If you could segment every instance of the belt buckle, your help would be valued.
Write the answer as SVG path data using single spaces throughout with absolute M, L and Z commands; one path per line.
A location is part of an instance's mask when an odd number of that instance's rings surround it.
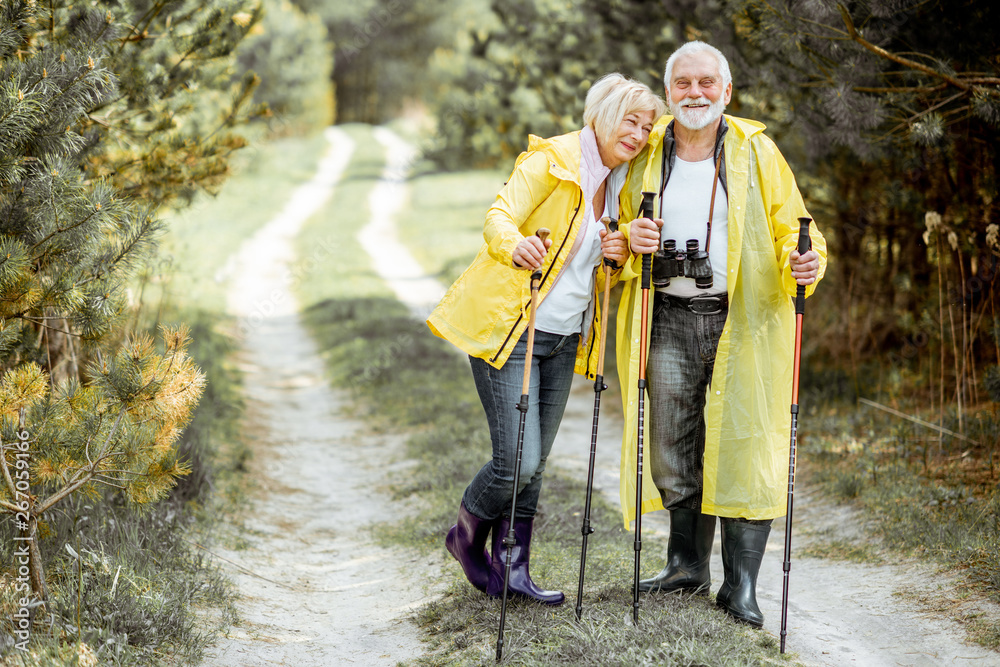
M 704 315 L 713 315 L 722 312 L 722 301 L 721 297 L 713 296 L 696 296 L 690 298 L 688 306 L 692 313 Z

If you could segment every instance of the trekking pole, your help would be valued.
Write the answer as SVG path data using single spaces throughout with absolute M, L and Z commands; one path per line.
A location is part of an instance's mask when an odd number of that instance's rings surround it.
M 795 300 L 796 322 L 795 328 L 792 397 L 790 410 L 791 414 L 790 445 L 788 483 L 783 570 L 783 585 L 780 634 L 780 653 L 785 653 L 789 584 L 789 575 L 791 567 L 791 545 L 794 475 L 795 468 L 798 413 L 799 411 L 798 398 L 802 327 L 805 299 L 805 285 L 798 285 Z M 797 248 L 800 255 L 805 254 L 812 247 L 809 232 L 810 218 L 799 217 L 800 229 Z
M 516 543 L 514 528 L 517 496 L 523 450 L 524 433 L 529 399 L 530 375 L 534 340 L 535 318 L 537 299 L 542 273 L 539 268 L 532 272 L 530 279 L 530 306 L 521 398 L 516 406 L 520 413 L 519 424 L 517 437 L 513 483 L 513 494 L 510 511 L 510 520 L 507 533 L 502 540 L 506 549 L 502 601 L 496 652 L 496 662 L 502 660 L 504 628 L 508 596 L 508 584 L 512 563 L 513 548 Z M 546 228 L 541 228 L 535 233 L 543 243 L 551 232 Z
M 597 364 L 597 372 L 594 385 L 595 396 L 589 465 L 584 516 L 581 530 L 582 536 L 582 543 L 576 615 L 577 620 L 581 620 L 582 610 L 582 602 L 587 550 L 588 536 L 594 532 L 590 522 L 592 496 L 598 432 L 598 425 L 601 396 L 601 392 L 607 389 L 604 380 L 603 374 L 609 303 L 611 271 L 618 268 L 613 260 L 605 258 L 605 278 L 601 316 L 599 350 Z M 618 221 L 605 216 L 602 220 L 608 233 L 618 230 Z
M 641 539 L 641 514 L 644 426 L 644 397 L 646 386 L 646 345 L 648 321 L 648 301 L 651 282 L 651 273 L 652 255 L 648 253 L 643 255 L 642 263 L 641 286 L 642 293 L 641 302 L 642 306 L 639 357 L 637 446 L 635 530 L 634 552 L 633 623 L 638 625 Z M 653 206 L 655 193 L 643 192 L 639 217 L 653 219 Z

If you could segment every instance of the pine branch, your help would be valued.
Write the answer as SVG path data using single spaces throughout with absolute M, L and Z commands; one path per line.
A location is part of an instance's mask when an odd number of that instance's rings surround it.
M 881 94 L 904 93 L 919 93 L 928 94 L 944 90 L 948 87 L 948 83 L 943 83 L 936 86 L 928 87 L 872 87 L 856 86 L 851 89 L 857 92 Z
M 10 474 L 4 451 L 7 447 L 0 445 L 0 461 L 2 461 L 4 479 L 7 484 L 12 499 L 16 499 L 16 487 Z
M 889 136 L 900 130 L 910 126 L 914 122 L 924 116 L 966 95 L 963 91 L 953 96 L 906 119 L 887 132 L 884 136 Z
M 10 315 L 9 317 L 12 318 L 22 319 L 37 325 L 45 329 L 59 332 L 69 336 L 79 337 L 81 334 L 62 329 L 46 324 L 42 319 L 63 319 L 58 317 L 48 318 L 37 318 L 24 314 L 28 311 L 23 311 L 23 312 Z
M 959 79 L 930 67 L 895 54 L 864 39 L 858 32 L 848 11 L 843 4 L 838 3 L 837 7 L 844 21 L 851 39 L 874 54 L 913 70 L 919 71 L 934 77 L 941 79 L 965 92 L 969 91 L 971 86 Z
M 97 475 L 95 478 L 102 484 L 110 487 L 119 489 L 124 491 L 127 487 L 123 485 L 117 484 L 111 481 L 110 477 L 105 479 L 103 475 Z
M 129 41 L 137 41 L 144 38 L 149 26 L 152 22 L 168 4 L 167 0 L 163 0 L 149 8 L 145 15 L 139 18 L 131 32 L 122 38 L 118 51 L 119 56 L 126 45 Z M 145 20 L 145 25 L 141 30 L 139 27 Z
M 100 211 L 100 203 L 98 203 L 90 213 L 90 214 L 78 222 L 64 228 L 58 227 L 58 218 L 55 213 L 55 204 L 53 201 L 53 216 L 56 222 L 56 228 L 44 238 L 35 243 L 29 250 L 34 250 L 57 235 L 71 231 L 85 224 Z M 48 251 L 47 249 L 43 254 L 38 257 L 33 259 L 33 262 L 41 262 L 45 257 Z
M 146 472 L 123 469 L 102 469 L 100 473 L 94 477 L 107 477 L 110 479 L 116 479 L 110 476 L 110 474 L 115 474 L 124 476 L 129 475 L 139 478 L 144 477 L 151 477 L 150 473 Z M 100 483 L 109 483 L 102 479 Z
M 15 514 L 22 511 L 21 509 L 13 505 L 6 501 L 0 500 L 0 507 L 1 507 L 9 511 L 10 513 Z
M 104 455 L 111 443 L 113 436 L 117 430 L 126 412 L 122 407 L 100 453 L 97 460 L 90 468 L 90 474 L 86 475 L 55 493 L 39 505 L 36 506 L 35 515 L 40 515 L 64 498 L 77 490 L 87 484 L 96 473 L 95 466 L 106 457 Z

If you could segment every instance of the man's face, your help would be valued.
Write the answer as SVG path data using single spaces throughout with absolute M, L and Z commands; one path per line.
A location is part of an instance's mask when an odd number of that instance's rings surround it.
M 722 114 L 731 98 L 732 86 L 731 82 L 724 87 L 717 59 L 711 52 L 705 51 L 681 56 L 675 61 L 669 86 L 666 91 L 670 111 L 681 125 L 691 130 L 700 130 L 714 123 Z

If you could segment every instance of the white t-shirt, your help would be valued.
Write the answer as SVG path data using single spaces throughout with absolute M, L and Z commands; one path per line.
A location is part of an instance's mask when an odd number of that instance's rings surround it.
M 708 229 L 708 219 L 715 166 L 713 157 L 697 162 L 688 162 L 676 157 L 661 199 L 661 218 L 665 221 L 661 231 L 661 242 L 674 239 L 678 250 L 685 251 L 687 239 L 697 239 L 699 249 L 704 251 Z M 680 276 L 671 278 L 668 286 L 657 290 L 682 297 L 724 294 L 727 290 L 728 211 L 728 200 L 720 179 L 717 186 L 711 228 L 711 242 L 709 246 L 709 259 L 713 272 L 713 286 L 704 290 L 696 287 L 694 279 Z
M 599 231 L 602 226 L 600 222 L 594 219 L 594 211 L 589 198 L 583 218 L 585 226 L 578 234 L 583 235 L 583 240 L 576 254 L 569 263 L 564 265 L 558 279 L 539 306 L 536 315 L 536 329 L 554 334 L 567 335 L 581 332 L 584 315 L 588 308 L 593 295 L 594 269 L 602 258 L 601 245 Z
M 574 244 L 573 254 L 565 264 L 537 309 L 535 326 L 537 330 L 562 335 L 582 333 L 584 319 L 590 309 L 594 293 L 595 268 L 602 259 L 599 230 L 604 227 L 595 214 L 592 201 L 602 182 L 606 184 L 604 215 L 618 218 L 618 199 L 627 174 L 629 163 L 623 163 L 611 171 L 602 163 L 593 129 L 588 126 L 582 130 L 580 136 L 581 150 L 580 183 L 585 204 L 580 230 Z

